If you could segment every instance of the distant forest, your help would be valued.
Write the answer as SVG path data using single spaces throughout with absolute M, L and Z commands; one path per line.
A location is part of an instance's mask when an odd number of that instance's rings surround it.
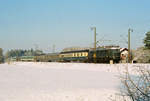
M 43 54 L 44 53 L 40 50 L 32 50 L 34 49 L 27 50 L 19 49 L 15 49 L 13 50 L 7 51 L 5 55 L 5 58 L 17 57 L 26 56 L 35 56 Z

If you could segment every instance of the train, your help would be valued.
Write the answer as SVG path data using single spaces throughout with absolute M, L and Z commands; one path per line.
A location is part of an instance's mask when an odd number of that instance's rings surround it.
M 79 50 L 75 50 L 65 51 L 58 53 L 47 54 L 45 55 L 35 56 L 34 60 L 38 62 L 77 62 L 92 63 L 110 63 L 108 62 L 113 61 L 115 63 L 119 63 L 120 59 L 120 49 L 112 49 L 100 48 L 95 50 L 93 49 L 89 49 Z
M 18 61 L 26 61 L 30 62 L 28 61 L 34 62 L 32 61 L 37 62 L 74 62 L 91 63 L 110 63 L 108 62 L 113 61 L 113 63 L 119 63 L 121 59 L 120 56 L 120 49 L 111 49 L 103 48 L 99 48 L 95 50 L 93 49 L 85 49 L 75 50 L 63 51 L 59 53 L 55 53 L 43 54 L 36 56 L 24 56 L 17 58 L 12 58 L 13 61 L 17 60 Z

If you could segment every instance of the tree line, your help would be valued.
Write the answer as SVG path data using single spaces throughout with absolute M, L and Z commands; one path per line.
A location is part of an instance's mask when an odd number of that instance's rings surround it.
M 27 50 L 19 49 L 13 49 L 15 50 L 10 50 L 6 52 L 5 56 L 5 60 L 6 59 L 14 57 L 28 56 L 35 56 L 43 54 L 44 53 L 40 50 L 35 50 L 31 49 Z

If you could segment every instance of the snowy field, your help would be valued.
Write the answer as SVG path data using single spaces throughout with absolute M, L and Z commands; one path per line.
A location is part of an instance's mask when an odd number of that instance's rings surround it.
M 10 64 L 4 63 L 6 64 L 0 64 L 0 101 L 112 101 L 109 99 L 113 99 L 118 92 L 119 94 L 120 86 L 119 73 L 123 73 L 125 69 L 124 69 L 127 65 L 131 68 L 135 66 L 135 65 L 131 64 L 130 65 L 126 64 L 116 64 L 112 65 L 106 64 L 95 64 L 73 63 L 35 63 L 31 62 L 27 63 L 23 62 L 16 62 Z M 146 65 L 138 64 L 137 65 L 148 66 L 150 66 L 150 65 Z M 132 72 L 132 69 L 128 70 Z

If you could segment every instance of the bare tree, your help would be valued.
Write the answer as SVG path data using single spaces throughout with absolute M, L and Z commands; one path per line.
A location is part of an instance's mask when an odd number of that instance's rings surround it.
M 129 101 L 124 98 L 130 98 L 131 101 L 150 101 L 150 69 L 147 67 L 137 65 L 133 65 L 135 69 L 134 70 L 134 74 L 130 74 L 129 69 L 128 71 L 128 66 L 126 66 L 126 71 L 124 75 L 122 76 L 121 77 L 121 81 L 123 85 L 123 87 L 121 91 L 121 95 L 120 96 L 122 97 L 122 101 Z M 115 99 L 115 101 L 118 101 L 118 99 Z M 120 98 L 119 100 L 121 101 Z
M 122 76 L 122 73 L 120 73 L 121 83 L 122 84 L 120 93 L 119 94 L 115 94 L 115 97 L 109 99 L 112 101 L 150 101 L 150 68 L 145 66 L 148 66 L 146 65 L 132 65 L 129 70 L 128 64 L 125 68 L 125 73 L 124 71 Z M 132 71 L 131 68 L 132 68 L 133 68 Z

